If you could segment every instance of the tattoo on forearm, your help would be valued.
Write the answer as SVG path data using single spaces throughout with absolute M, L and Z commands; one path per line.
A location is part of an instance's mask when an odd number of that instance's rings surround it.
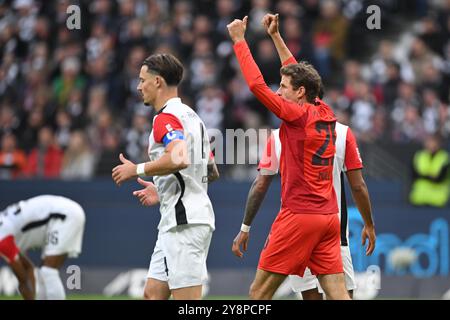
M 248 197 L 245 210 L 245 214 L 244 218 L 243 223 L 250 226 L 259 209 L 261 204 L 264 199 L 265 195 L 266 192 L 256 192 L 255 189 L 255 182 L 252 186 L 250 191 Z

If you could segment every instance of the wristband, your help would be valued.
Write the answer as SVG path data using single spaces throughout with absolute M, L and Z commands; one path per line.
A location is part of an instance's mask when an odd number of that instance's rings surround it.
M 139 177 L 144 177 L 146 176 L 145 171 L 145 163 L 141 163 L 137 165 L 137 167 L 136 172 Z
M 242 224 L 241 227 L 241 231 L 244 232 L 249 232 L 251 227 L 252 226 L 248 226 L 244 224 Z

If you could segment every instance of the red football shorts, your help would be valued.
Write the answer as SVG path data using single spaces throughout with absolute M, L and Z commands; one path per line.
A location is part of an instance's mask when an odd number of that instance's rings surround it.
M 260 256 L 258 268 L 269 272 L 287 275 L 296 275 L 303 276 L 306 267 L 309 267 L 313 275 L 343 273 L 343 267 L 340 246 L 340 222 L 337 214 L 319 215 L 321 214 L 294 214 L 289 209 L 285 208 L 280 211 L 273 224 L 270 232 Z
M 0 255 L 4 257 L 8 263 L 9 263 L 13 262 L 19 253 L 20 252 L 19 248 L 16 245 L 14 237 L 11 235 L 8 236 L 2 239 L 0 239 Z

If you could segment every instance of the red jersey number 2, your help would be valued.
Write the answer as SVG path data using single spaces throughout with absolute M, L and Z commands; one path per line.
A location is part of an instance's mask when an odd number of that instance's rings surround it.
M 336 122 L 326 122 L 320 121 L 316 123 L 316 129 L 319 134 L 325 131 L 326 137 L 322 145 L 317 149 L 312 158 L 312 164 L 319 166 L 328 166 L 333 165 L 334 157 L 328 158 L 324 158 L 322 157 L 329 145 L 330 141 L 332 141 L 334 147 L 335 145 L 336 137 L 335 130 Z

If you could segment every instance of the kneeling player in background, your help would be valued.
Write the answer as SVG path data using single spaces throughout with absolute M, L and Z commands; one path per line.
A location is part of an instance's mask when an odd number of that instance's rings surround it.
M 59 270 L 67 257 L 76 257 L 81 253 L 82 241 L 85 222 L 85 212 L 79 204 L 65 197 L 50 195 L 41 195 L 9 205 L 6 209 L 0 212 L 0 255 L 4 257 L 19 281 L 19 291 L 24 299 L 39 299 L 58 300 L 65 299 L 65 290 L 59 275 Z M 34 265 L 26 255 L 27 249 L 42 248 L 42 265 L 34 272 Z

